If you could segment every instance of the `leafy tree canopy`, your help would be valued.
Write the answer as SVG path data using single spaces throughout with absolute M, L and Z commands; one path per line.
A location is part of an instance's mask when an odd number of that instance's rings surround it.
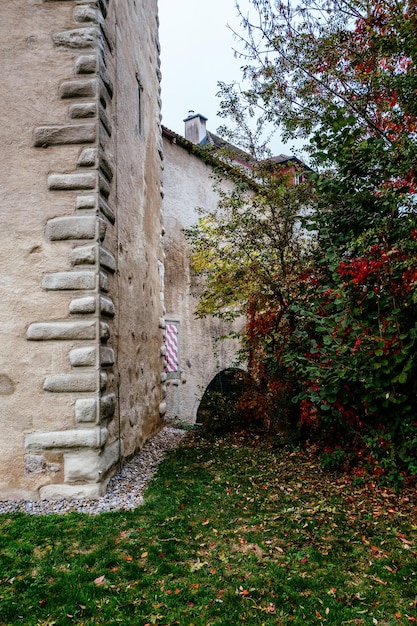
M 200 301 L 200 312 L 218 313 L 227 301 L 215 298 L 214 276 L 224 296 L 226 284 L 236 304 L 249 316 L 244 344 L 265 396 L 272 398 L 269 409 L 280 403 L 280 382 L 285 381 L 285 394 L 299 405 L 298 426 L 320 441 L 344 442 L 349 451 L 389 471 L 400 465 L 417 474 L 417 370 L 416 349 L 417 327 L 417 225 L 416 221 L 417 103 L 417 4 L 412 0 L 252 0 L 248 15 L 241 14 L 245 36 L 240 38 L 246 89 L 240 93 L 236 85 L 221 85 L 222 113 L 236 122 L 239 138 L 249 127 L 246 120 L 260 111 L 255 132 L 249 133 L 246 147 L 253 148 L 264 123 L 282 127 L 285 137 L 305 136 L 316 172 L 306 190 L 286 186 L 275 171 L 260 178 L 261 188 L 249 201 L 237 191 L 221 201 L 220 210 L 198 226 L 197 263 L 206 271 L 211 298 Z M 201 242 L 210 247 L 211 267 L 203 262 Z M 306 228 L 315 234 L 306 248 L 303 237 Z

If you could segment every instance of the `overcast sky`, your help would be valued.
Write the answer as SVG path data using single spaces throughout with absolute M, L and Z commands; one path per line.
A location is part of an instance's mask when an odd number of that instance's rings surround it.
M 208 118 L 207 129 L 215 133 L 224 120 L 217 117 L 220 99 L 215 96 L 218 91 L 218 81 L 227 82 L 240 81 L 242 61 L 234 57 L 233 49 L 237 44 L 227 24 L 239 32 L 240 24 L 234 0 L 159 0 L 160 35 L 162 71 L 162 103 L 163 125 L 180 134 L 184 134 L 184 120 L 190 109 Z M 293 154 L 292 145 L 283 146 L 277 134 L 270 146 L 274 154 Z M 249 0 L 240 0 L 241 7 L 249 6 Z

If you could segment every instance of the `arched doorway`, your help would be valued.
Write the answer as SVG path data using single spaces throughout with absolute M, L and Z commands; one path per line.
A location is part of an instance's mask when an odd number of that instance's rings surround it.
M 207 387 L 203 395 L 197 411 L 196 422 L 202 426 L 205 431 L 212 432 L 219 432 L 231 430 L 238 425 L 241 419 L 238 407 L 238 403 L 241 396 L 251 383 L 251 379 L 248 373 L 242 369 L 234 368 L 229 368 L 219 372 L 211 381 Z

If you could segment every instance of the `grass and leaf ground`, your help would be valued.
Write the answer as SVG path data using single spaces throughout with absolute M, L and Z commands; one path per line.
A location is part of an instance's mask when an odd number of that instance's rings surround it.
M 256 439 L 228 436 L 214 441 L 192 434 L 183 446 L 168 455 L 159 468 L 147 492 L 144 506 L 136 510 L 90 516 L 79 514 L 36 516 L 21 514 L 0 515 L 0 625 L 60 625 L 117 624 L 143 626 L 152 624 L 193 626 L 252 624 L 399 625 L 417 621 L 417 525 L 415 491 L 410 486 L 398 494 L 365 478 L 324 472 L 316 458 L 301 451 L 277 450 Z

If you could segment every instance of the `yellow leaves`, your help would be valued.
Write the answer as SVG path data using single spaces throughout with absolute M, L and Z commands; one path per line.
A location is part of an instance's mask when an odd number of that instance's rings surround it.
M 190 565 L 190 571 L 192 572 L 196 572 L 200 570 L 204 567 L 209 565 L 210 564 L 206 561 L 202 561 L 198 558 L 196 562 Z

